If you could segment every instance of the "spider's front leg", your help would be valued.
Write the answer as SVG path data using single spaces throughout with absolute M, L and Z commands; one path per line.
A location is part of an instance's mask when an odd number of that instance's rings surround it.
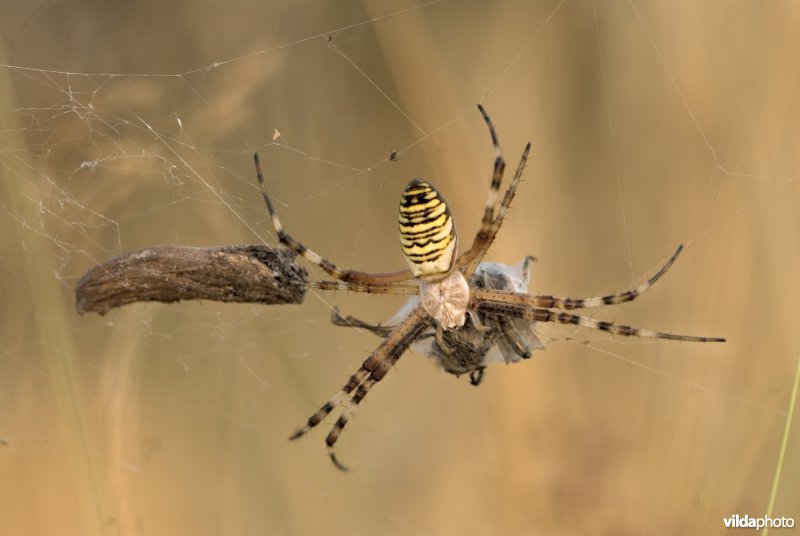
M 308 261 L 318 266 L 324 271 L 339 281 L 350 283 L 372 284 L 383 285 L 409 280 L 412 276 L 411 271 L 407 269 L 402 271 L 383 273 L 371 273 L 348 269 L 344 270 L 307 247 L 290 235 L 284 228 L 272 203 L 261 168 L 258 155 L 256 152 L 253 156 L 259 186 L 275 230 L 280 242 L 285 246 L 303 257 Z
M 310 417 L 305 425 L 299 429 L 291 436 L 290 440 L 299 439 L 316 426 L 342 402 L 344 409 L 326 438 L 329 455 L 335 466 L 341 470 L 347 470 L 346 466 L 339 462 L 333 450 L 334 446 L 358 405 L 366 396 L 374 384 L 381 381 L 415 339 L 421 335 L 430 325 L 432 320 L 419 305 L 409 313 L 386 337 L 350 378 L 343 388 Z

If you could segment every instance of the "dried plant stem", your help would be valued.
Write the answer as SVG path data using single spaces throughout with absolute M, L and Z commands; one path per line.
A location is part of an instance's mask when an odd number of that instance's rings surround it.
M 200 248 L 167 246 L 150 248 L 121 255 L 91 269 L 77 282 L 75 293 L 77 311 L 104 314 L 111 309 L 135 302 L 152 301 L 167 303 L 186 300 L 207 300 L 225 302 L 273 304 L 302 303 L 307 287 L 307 272 L 294 262 L 295 253 L 284 249 L 255 245 Z

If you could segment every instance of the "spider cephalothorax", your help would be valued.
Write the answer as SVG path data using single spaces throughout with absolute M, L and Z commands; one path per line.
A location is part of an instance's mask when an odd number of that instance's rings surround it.
M 420 301 L 410 301 L 398 319 L 385 327 L 360 324 L 384 336 L 383 340 L 337 393 L 308 419 L 307 423 L 292 435 L 295 440 L 317 425 L 341 403 L 345 407 L 326 438 L 330 458 L 338 468 L 345 469 L 338 461 L 332 449 L 357 406 L 375 383 L 381 380 L 413 342 L 436 335 L 430 353 L 447 371 L 457 375 L 468 374 L 472 383 L 477 385 L 481 380 L 490 348 L 495 345 L 500 348 L 507 363 L 529 357 L 533 349 L 542 346 L 532 331 L 535 321 L 578 325 L 619 335 L 699 342 L 725 342 L 722 338 L 679 335 L 624 326 L 569 313 L 564 311 L 633 301 L 659 279 L 673 263 L 682 250 L 682 245 L 656 274 L 637 287 L 622 293 L 590 298 L 565 298 L 528 294 L 525 286 L 506 278 L 509 266 L 481 263 L 498 232 L 517 189 L 531 147 L 527 144 L 511 181 L 499 205 L 497 201 L 505 165 L 493 124 L 482 106 L 478 105 L 491 137 L 495 156 L 490 187 L 480 228 L 468 250 L 457 257 L 456 231 L 447 204 L 433 186 L 419 178 L 411 181 L 402 195 L 399 221 L 402 248 L 410 269 L 387 273 L 372 273 L 341 269 L 292 238 L 284 229 L 269 197 L 257 155 L 254 156 L 259 184 L 280 242 L 322 269 L 337 281 L 318 281 L 311 286 L 325 290 L 346 290 L 372 293 L 417 295 Z M 356 326 L 361 321 L 344 319 Z M 416 279 L 416 284 L 401 284 Z

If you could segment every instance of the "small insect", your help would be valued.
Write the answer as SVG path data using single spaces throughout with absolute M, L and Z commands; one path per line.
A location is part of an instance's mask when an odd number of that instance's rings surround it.
M 310 285 L 321 290 L 345 290 L 378 294 L 403 294 L 416 296 L 393 323 L 385 327 L 360 324 L 382 336 L 383 340 L 339 391 L 310 417 L 289 439 L 295 440 L 305 435 L 341 404 L 343 409 L 325 440 L 330 458 L 337 468 L 346 470 L 332 449 L 358 406 L 377 382 L 381 381 L 408 348 L 416 341 L 433 338 L 437 347 L 430 352 L 446 371 L 459 375 L 467 374 L 474 385 L 479 384 L 483 376 L 489 348 L 497 343 L 507 363 L 526 358 L 541 344 L 532 331 L 535 321 L 578 325 L 619 335 L 696 342 L 725 342 L 724 338 L 679 335 L 616 324 L 570 313 L 565 311 L 633 301 L 668 271 L 682 250 L 682 245 L 657 273 L 639 286 L 621 293 L 589 298 L 564 298 L 526 293 L 531 258 L 524 259 L 516 277 L 509 277 L 509 266 L 481 262 L 494 241 L 518 187 L 531 147 L 527 144 L 510 183 L 498 205 L 500 187 L 506 166 L 493 123 L 481 104 L 478 108 L 488 128 L 495 155 L 490 186 L 480 227 L 469 248 L 457 256 L 457 234 L 450 211 L 442 195 L 429 183 L 421 179 L 410 180 L 402 195 L 399 210 L 400 244 L 408 264 L 408 269 L 387 273 L 373 273 L 341 269 L 291 237 L 284 229 L 270 199 L 257 154 L 254 158 L 259 185 L 280 242 L 329 274 L 336 281 L 318 281 Z M 350 324 L 359 324 L 357 319 L 342 319 Z
M 396 161 L 399 159 L 399 155 L 397 151 L 398 150 L 393 149 L 390 154 L 389 159 L 391 161 Z

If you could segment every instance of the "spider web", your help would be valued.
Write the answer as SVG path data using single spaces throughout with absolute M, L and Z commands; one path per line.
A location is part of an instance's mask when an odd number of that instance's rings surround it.
M 10 4 L 0 27 L 0 162 L 2 171 L 0 263 L 3 302 L 0 335 L 0 456 L 8 533 L 98 532 L 163 533 L 384 533 L 503 532 L 720 533 L 726 516 L 766 514 L 800 348 L 786 327 L 796 316 L 798 249 L 798 138 L 797 11 L 792 4 L 631 1 L 605 4 L 576 1 L 482 3 L 376 1 L 354 2 L 131 4 Z M 508 263 L 536 255 L 531 292 L 585 297 L 624 289 L 643 281 L 682 242 L 687 248 L 666 277 L 636 303 L 599 310 L 597 318 L 673 332 L 728 337 L 725 346 L 631 340 L 557 326 L 541 326 L 549 349 L 513 367 L 493 366 L 479 389 L 435 371 L 429 361 L 411 353 L 375 388 L 338 446 L 356 470 L 345 477 L 331 470 L 321 447 L 328 423 L 297 444 L 285 438 L 336 390 L 378 343 L 372 335 L 329 325 L 331 307 L 370 321 L 387 320 L 403 302 L 398 297 L 311 293 L 303 306 L 271 307 L 207 303 L 137 304 L 100 316 L 73 313 L 73 286 L 87 268 L 122 253 L 154 245 L 277 244 L 251 166 L 257 149 L 283 221 L 294 237 L 343 266 L 381 272 L 403 267 L 395 226 L 397 198 L 411 176 L 433 181 L 451 204 L 463 248 L 478 228 L 492 164 L 492 148 L 475 103 L 482 102 L 494 119 L 508 165 L 514 166 L 526 141 L 533 141 L 533 154 L 518 195 L 488 259 Z M 800 517 L 800 487 L 790 479 L 800 462 L 791 450 L 782 467 L 773 514 Z M 788 444 L 800 441 L 794 425 Z

